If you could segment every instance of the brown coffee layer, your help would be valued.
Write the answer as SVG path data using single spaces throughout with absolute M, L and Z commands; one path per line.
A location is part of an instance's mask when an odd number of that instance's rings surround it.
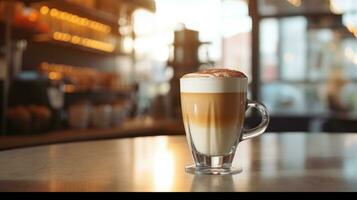
M 183 117 L 186 123 L 194 124 L 195 126 L 210 127 L 220 127 L 236 125 L 240 125 L 244 122 L 246 103 L 246 93 L 181 93 L 181 101 L 182 107 Z

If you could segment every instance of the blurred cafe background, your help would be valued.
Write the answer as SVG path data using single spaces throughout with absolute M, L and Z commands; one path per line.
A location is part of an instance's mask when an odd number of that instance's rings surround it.
M 353 0 L 0 0 L 0 60 L 1 106 L 0 110 L 1 128 L 0 147 L 5 147 L 81 140 L 158 135 L 183 135 L 184 131 L 181 117 L 179 93 L 179 79 L 183 74 L 215 66 L 221 66 L 242 71 L 249 77 L 249 98 L 263 102 L 269 109 L 271 116 L 270 132 L 322 132 L 333 133 L 357 131 L 357 3 Z M 247 112 L 246 127 L 253 126 L 260 121 L 254 118 L 254 113 Z

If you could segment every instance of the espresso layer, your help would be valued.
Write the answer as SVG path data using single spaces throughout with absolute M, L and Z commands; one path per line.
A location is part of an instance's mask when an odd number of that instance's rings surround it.
M 230 126 L 233 124 L 238 126 L 242 124 L 245 116 L 246 97 L 246 93 L 219 93 L 221 94 L 213 93 L 181 93 L 181 101 L 184 120 L 189 120 L 189 123 L 198 126 L 207 127 L 205 126 L 214 127 Z
M 240 136 L 244 121 L 246 104 L 246 93 L 181 93 L 181 100 L 183 116 L 187 138 L 193 144 L 197 151 L 203 154 L 212 156 L 227 155 L 231 153 L 233 145 Z

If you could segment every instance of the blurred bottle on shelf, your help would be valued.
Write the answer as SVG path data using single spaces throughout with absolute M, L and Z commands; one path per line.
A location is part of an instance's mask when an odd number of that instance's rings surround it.
M 350 109 L 348 105 L 344 102 L 342 96 L 342 92 L 343 88 L 347 85 L 348 81 L 344 74 L 344 73 L 341 69 L 337 68 L 333 70 L 332 70 L 330 74 L 326 83 L 327 100 L 330 111 L 334 112 L 343 113 L 348 112 Z
M 68 92 L 82 92 L 100 90 L 104 90 L 115 91 L 121 88 L 120 76 L 118 74 L 100 71 L 92 68 L 86 67 L 79 67 L 67 65 L 56 64 L 52 64 L 44 62 L 39 67 L 39 72 L 49 77 L 49 79 L 55 80 L 62 79 L 67 79 L 72 85 L 72 87 L 66 87 Z
M 111 125 L 114 127 L 120 127 L 123 123 L 129 116 L 129 112 L 131 108 L 129 101 L 119 100 L 112 104 L 112 108 Z
M 94 128 L 107 128 L 111 127 L 112 113 L 112 106 L 109 104 L 101 104 L 93 106 L 93 107 L 91 115 L 91 123 Z
M 68 123 L 70 127 L 70 128 L 83 129 L 87 128 L 89 127 L 91 112 L 92 106 L 89 101 L 82 101 L 73 104 L 69 106 L 68 113 Z

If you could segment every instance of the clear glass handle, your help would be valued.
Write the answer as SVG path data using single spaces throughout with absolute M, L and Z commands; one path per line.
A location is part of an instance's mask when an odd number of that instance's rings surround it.
M 249 100 L 248 101 L 247 107 L 250 108 L 254 108 L 258 110 L 261 113 L 262 119 L 261 123 L 256 127 L 248 130 L 244 130 L 243 133 L 241 141 L 247 140 L 259 136 L 263 134 L 267 128 L 269 124 L 269 116 L 267 108 L 262 104 L 261 103 Z

